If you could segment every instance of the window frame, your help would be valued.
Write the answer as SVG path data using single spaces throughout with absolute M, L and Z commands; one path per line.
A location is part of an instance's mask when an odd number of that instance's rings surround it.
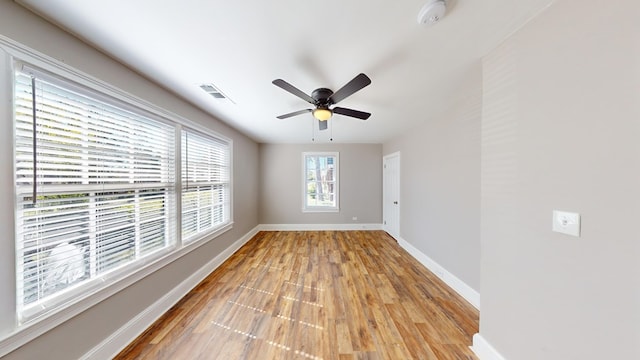
M 15 157 L 20 166 L 16 165 L 15 187 L 17 198 L 16 221 L 20 221 L 16 230 L 16 293 L 18 323 L 26 322 L 50 308 L 55 308 L 71 297 L 81 296 L 84 291 L 101 285 L 108 278 L 117 278 L 119 273 L 125 274 L 139 264 L 172 250 L 178 240 L 173 225 L 175 194 L 175 138 L 176 124 L 90 89 L 19 62 L 13 70 L 14 99 L 21 99 L 22 106 L 14 105 Z M 142 234 L 145 223 L 141 209 L 147 190 L 156 193 L 151 202 L 161 201 L 160 219 L 161 243 L 154 251 L 146 252 L 141 248 L 149 238 Z M 46 284 L 54 270 L 48 262 L 57 255 L 69 266 L 74 267 L 76 279 L 63 286 Z M 33 178 L 29 175 L 17 178 L 17 171 L 32 168 L 34 161 L 60 175 L 37 177 L 38 204 L 34 206 L 25 200 L 33 197 Z M 73 220 L 75 241 L 60 239 L 55 228 L 66 224 L 55 220 L 61 216 L 72 217 L 64 221 Z M 32 102 L 31 95 L 24 96 L 26 91 L 35 91 L 38 105 L 38 137 L 33 136 L 31 109 Z M 31 142 L 38 140 L 36 158 L 18 160 L 19 153 L 32 151 Z M 114 142 L 124 144 L 126 149 L 146 149 L 152 152 L 112 150 Z M 112 158 L 95 167 L 89 164 L 108 153 Z M 61 250 L 52 255 L 59 245 L 75 255 L 75 263 Z M 156 175 L 138 177 L 159 164 Z M 135 140 L 142 134 L 153 139 L 149 142 Z M 29 240 L 29 233 L 37 228 L 40 235 Z M 112 175 L 102 172 L 103 168 L 118 170 Z M 66 168 L 58 163 L 64 159 L 70 162 Z M 19 108 L 28 113 L 18 118 Z M 140 160 L 146 163 L 144 167 L 136 165 Z M 55 127 L 55 132 L 42 136 Z M 158 145 L 167 140 L 169 146 Z
M 322 152 L 302 152 L 302 172 L 301 170 L 302 177 L 302 212 L 309 213 L 316 213 L 339 212 L 340 208 L 339 194 L 340 192 L 339 171 L 339 152 L 329 152 L 326 151 Z M 309 157 L 325 157 L 323 158 L 334 157 L 334 162 L 333 166 L 334 172 L 333 189 L 334 205 L 328 206 L 310 205 L 308 202 L 309 189 L 308 170 L 307 166 Z M 319 182 L 317 179 L 315 182 Z
M 0 325 L 6 335 L 0 341 L 0 346 L 3 350 L 16 343 L 10 339 L 20 333 L 18 342 L 23 343 L 77 315 L 155 272 L 233 228 L 233 141 L 217 132 L 177 115 L 58 61 L 36 52 L 22 45 L 0 37 L 0 65 L 5 66 L 6 76 L 0 76 L 0 87 L 10 89 L 11 99 L 7 103 L 11 105 L 4 108 L 6 121 L 5 125 L 15 129 L 14 92 L 15 74 L 23 64 L 60 79 L 126 105 L 128 110 L 147 112 L 157 119 L 170 123 L 175 129 L 175 184 L 173 188 L 174 203 L 177 209 L 172 223 L 166 223 L 175 228 L 176 236 L 173 246 L 168 246 L 165 251 L 159 251 L 141 261 L 136 261 L 81 286 L 74 287 L 64 296 L 54 295 L 56 301 L 31 313 L 19 314 L 17 283 L 19 260 L 16 244 L 18 234 L 16 230 L 18 206 L 16 192 L 15 141 L 4 145 L 12 149 L 10 157 L 13 164 L 11 175 L 11 183 L 7 184 L 13 188 L 14 202 L 9 223 L 13 224 L 8 232 L 13 240 L 1 247 L 12 261 L 15 270 L 6 275 L 14 278 L 11 292 L 0 295 L 1 313 L 8 314 L 13 313 L 13 317 L 3 319 Z M 228 221 L 221 226 L 201 233 L 194 241 L 186 242 L 181 237 L 180 195 L 181 153 L 180 134 L 183 128 L 192 129 L 225 142 L 228 147 L 229 180 L 228 191 Z

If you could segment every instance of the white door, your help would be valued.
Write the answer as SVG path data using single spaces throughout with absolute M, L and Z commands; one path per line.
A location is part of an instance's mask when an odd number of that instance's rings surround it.
M 399 202 L 400 196 L 400 153 L 398 152 L 383 157 L 383 229 L 398 241 L 400 235 L 399 231 L 400 227 L 400 206 Z

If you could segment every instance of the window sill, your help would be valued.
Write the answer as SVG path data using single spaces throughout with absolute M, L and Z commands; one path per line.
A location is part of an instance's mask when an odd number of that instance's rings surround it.
M 304 213 L 336 213 L 340 212 L 340 209 L 338 208 L 303 208 L 302 211 Z

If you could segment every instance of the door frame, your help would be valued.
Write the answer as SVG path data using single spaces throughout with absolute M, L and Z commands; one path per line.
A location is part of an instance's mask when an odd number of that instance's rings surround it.
M 399 202 L 401 195 L 400 191 L 401 189 L 400 183 L 401 177 L 401 156 L 400 151 L 397 151 L 383 156 L 383 225 L 383 230 L 393 237 L 397 240 L 399 240 L 400 234 L 400 219 L 401 215 L 400 208 L 400 204 L 397 204 L 397 219 L 397 223 L 396 225 L 397 229 L 397 233 L 393 233 L 389 232 L 389 228 L 387 225 L 387 219 L 385 218 L 388 213 L 388 206 L 394 206 L 384 201 L 387 197 L 387 183 L 390 179 L 387 179 L 387 173 L 385 170 L 386 162 L 390 159 L 397 158 L 397 170 L 395 182 L 396 186 L 395 192 L 397 193 L 398 201 Z

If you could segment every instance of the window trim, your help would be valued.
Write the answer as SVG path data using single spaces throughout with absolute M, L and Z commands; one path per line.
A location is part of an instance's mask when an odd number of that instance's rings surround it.
M 302 212 L 307 213 L 331 213 L 340 211 L 340 199 L 339 195 L 340 191 L 340 185 L 339 176 L 340 172 L 339 167 L 340 162 L 339 159 L 339 152 L 302 152 L 302 168 L 301 172 L 302 176 Z M 331 156 L 335 157 L 335 206 L 309 206 L 307 203 L 307 156 L 324 156 L 326 157 Z
M 231 222 L 229 216 L 229 221 L 217 226 L 195 234 L 185 241 L 180 231 L 175 231 L 174 238 L 169 245 L 146 257 L 127 264 L 116 270 L 87 280 L 62 291 L 60 296 L 54 296 L 49 300 L 20 308 L 20 302 L 16 300 L 17 326 L 22 326 L 36 320 L 47 313 L 56 311 L 60 308 L 65 308 L 74 299 L 81 298 L 103 288 L 107 288 L 114 282 L 125 277 L 147 263 L 183 247 L 189 243 L 203 241 L 208 238 L 211 234 L 215 234 L 217 229 L 225 227 L 226 223 Z M 176 164 L 180 164 L 180 172 L 182 168 L 181 158 L 177 158 L 182 147 L 181 138 L 177 139 L 179 133 L 186 131 L 198 132 L 210 138 L 217 139 L 228 146 L 231 154 L 230 141 L 210 131 L 196 130 L 189 126 L 185 126 L 173 119 L 171 115 L 158 111 L 150 111 L 144 108 L 134 101 L 126 102 L 105 92 L 100 83 L 90 86 L 76 81 L 71 74 L 58 72 L 54 73 L 43 70 L 25 60 L 14 58 L 12 62 L 12 75 L 19 71 L 31 73 L 69 89 L 102 101 L 108 102 L 124 109 L 169 125 L 173 128 L 177 141 L 174 145 L 174 160 Z M 181 174 L 174 165 L 174 176 L 175 180 L 170 186 L 174 204 L 181 203 L 182 195 L 182 190 L 177 179 Z M 181 229 L 181 223 L 174 222 L 167 225 L 177 230 Z M 15 266 L 20 266 L 17 255 L 14 259 Z M 12 114 L 11 118 L 15 127 L 15 114 Z M 17 178 L 15 165 L 13 179 Z M 18 210 L 18 202 L 13 204 Z M 177 218 L 174 213 L 173 220 Z M 15 81 L 14 75 L 11 81 Z
M 148 145 L 167 155 L 162 166 L 168 166 L 169 172 L 164 174 L 150 182 L 140 184 L 130 183 L 131 179 L 125 183 L 108 183 L 104 186 L 94 183 L 76 183 L 80 178 L 74 178 L 73 184 L 50 184 L 44 183 L 40 185 L 38 195 L 68 193 L 88 193 L 86 200 L 99 202 L 97 193 L 125 190 L 137 192 L 143 189 L 155 189 L 162 188 L 163 200 L 169 203 L 169 208 L 165 208 L 162 215 L 164 232 L 166 237 L 162 246 L 140 257 L 137 255 L 133 258 L 103 273 L 91 271 L 91 275 L 79 282 L 29 303 L 24 303 L 24 295 L 17 291 L 16 310 L 19 326 L 29 322 L 47 312 L 66 305 L 70 298 L 80 297 L 106 286 L 156 258 L 175 249 L 179 240 L 175 228 L 172 203 L 176 201 L 175 186 L 175 169 L 170 168 L 175 165 L 175 148 L 176 144 L 169 142 L 170 148 L 164 147 L 160 141 L 175 139 L 176 123 L 138 108 L 133 104 L 127 104 L 113 98 L 109 98 L 95 89 L 85 87 L 61 76 L 44 72 L 21 61 L 15 61 L 13 68 L 13 78 L 14 88 L 19 75 L 24 80 L 25 75 L 36 76 L 35 81 L 42 81 L 51 85 L 50 89 L 56 89 L 51 93 L 55 99 L 58 94 L 77 93 L 80 98 L 85 98 L 78 103 L 74 97 L 72 102 L 77 102 L 82 109 L 88 104 L 89 108 L 94 104 L 105 103 L 107 117 L 115 112 L 125 111 L 135 118 L 135 123 L 143 127 L 149 127 L 149 131 L 157 131 L 161 139 Z M 16 285 L 26 284 L 22 275 L 24 255 L 21 249 L 13 259 L 17 270 Z M 25 186 L 19 180 L 15 188 L 21 199 L 31 193 L 30 186 Z M 20 199 L 16 206 L 17 221 L 24 220 L 25 210 L 19 203 L 25 204 Z M 20 242 L 26 240 L 19 235 L 23 232 L 16 228 L 15 239 Z M 91 256 L 90 267 L 92 268 L 100 263 Z M 94 125 L 100 128 L 106 125 L 99 119 Z M 87 217 L 97 222 L 96 213 Z M 17 126 L 16 112 L 14 111 L 13 125 Z M 136 222 L 135 228 L 142 226 L 141 222 Z M 130 140 L 123 138 L 124 143 L 130 144 Z M 14 151 L 18 150 L 18 144 L 14 143 Z M 43 143 L 44 149 L 52 145 Z M 139 239 L 131 240 L 137 244 Z M 25 130 L 21 136 L 26 136 Z M 18 139 L 17 133 L 13 138 Z
M 13 207 L 9 219 L 2 223 L 12 225 L 8 233 L 14 241 L 7 242 L 0 250 L 5 251 L 13 262 L 13 271 L 6 275 L 14 280 L 8 286 L 13 289 L 0 300 L 2 307 L 0 313 L 14 316 L 0 320 L 0 357 L 8 353 L 96 305 L 200 247 L 233 228 L 233 140 L 211 129 L 189 120 L 85 73 L 0 34 L 0 71 L 9 76 L 0 76 L 0 88 L 12 89 L 17 63 L 24 63 L 107 96 L 166 120 L 176 127 L 176 136 L 179 140 L 180 129 L 184 126 L 225 141 L 229 147 L 229 220 L 225 225 L 203 234 L 193 241 L 185 243 L 178 236 L 178 245 L 145 260 L 128 270 L 127 274 L 109 274 L 110 284 L 99 288 L 93 287 L 86 290 L 81 297 L 67 299 L 49 310 L 21 324 L 18 322 L 16 288 L 15 283 L 16 279 L 15 224 L 16 201 L 14 180 L 8 185 L 12 187 L 13 203 L 0 211 L 4 212 Z M 13 127 L 14 117 L 13 100 L 3 99 L 0 102 L 10 105 L 0 108 L 4 112 L 5 125 Z M 176 192 L 182 187 L 179 175 L 176 181 Z M 181 173 L 180 161 L 176 161 L 176 175 Z M 176 158 L 180 159 L 180 146 L 176 145 Z M 14 142 L 8 142 L 4 148 L 15 148 Z M 177 213 L 176 226 L 181 223 L 180 212 Z M 9 154 L 12 162 L 16 160 L 12 150 Z M 15 165 L 11 172 L 11 177 L 15 180 Z M 180 206 L 180 201 L 175 205 Z

